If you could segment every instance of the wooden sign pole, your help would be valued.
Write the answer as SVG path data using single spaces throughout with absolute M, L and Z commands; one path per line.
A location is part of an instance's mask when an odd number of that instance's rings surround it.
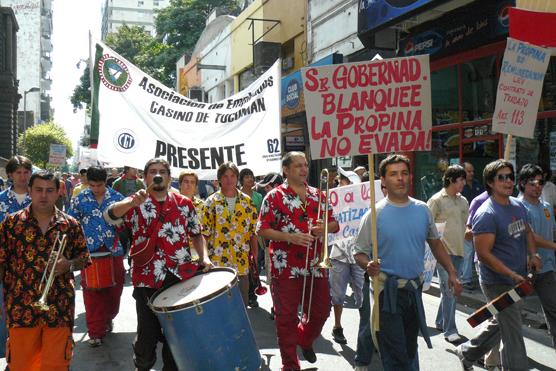
M 375 173 L 374 158 L 373 154 L 368 154 L 368 160 L 370 188 L 370 193 L 371 225 L 372 257 L 372 261 L 378 261 L 378 248 L 376 214 L 376 207 L 375 202 L 376 198 L 375 191 Z M 371 312 L 371 324 L 373 342 L 375 343 L 376 349 L 378 349 L 378 343 L 376 338 L 376 334 L 380 329 L 379 315 L 380 311 L 379 306 L 379 293 L 378 278 L 372 279 L 373 291 L 373 309 Z
M 512 134 L 508 134 L 506 143 L 504 151 L 504 160 L 508 161 L 510 157 L 510 149 L 513 138 Z

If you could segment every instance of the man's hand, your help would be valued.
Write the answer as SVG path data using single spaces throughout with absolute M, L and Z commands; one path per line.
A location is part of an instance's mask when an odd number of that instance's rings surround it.
M 454 296 L 459 297 L 462 291 L 462 287 L 455 273 L 453 273 L 449 275 L 448 282 L 448 286 L 454 295 Z
M 55 274 L 55 277 L 69 272 L 70 271 L 71 261 L 67 259 L 63 256 L 61 256 L 56 263 L 54 267 L 55 271 L 54 276 Z
M 141 205 L 144 201 L 145 202 L 148 197 L 148 193 L 143 189 L 140 189 L 131 196 L 131 203 L 132 207 L 136 207 Z
M 310 231 L 311 235 L 315 236 L 316 237 L 320 237 L 324 235 L 324 231 L 325 227 L 323 220 L 320 219 L 316 221 L 316 226 L 313 226 Z
M 292 244 L 304 246 L 314 242 L 315 238 L 309 233 L 289 233 L 286 241 Z
M 534 255 L 528 259 L 528 271 L 532 273 L 540 273 L 542 268 L 542 262 L 538 256 L 536 255 Z
M 519 274 L 512 272 L 512 275 L 511 273 L 510 278 L 515 282 L 513 283 L 518 284 L 526 280 L 525 279 L 525 278 Z
M 377 276 L 380 272 L 380 260 L 378 261 L 373 261 L 375 260 L 371 261 L 367 264 L 366 271 L 369 276 L 369 277 L 373 277 Z

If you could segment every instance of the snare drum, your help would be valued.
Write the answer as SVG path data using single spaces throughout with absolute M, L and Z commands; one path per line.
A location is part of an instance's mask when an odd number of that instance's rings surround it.
M 234 270 L 229 268 L 215 268 L 207 272 L 201 272 L 189 279 L 158 291 L 150 298 L 149 305 L 158 318 L 179 370 L 197 371 L 218 370 L 259 370 L 261 363 L 261 359 L 237 283 L 238 279 Z
M 84 282 L 86 289 L 94 289 L 92 290 L 107 288 L 115 286 L 115 279 L 112 252 L 95 252 L 97 253 L 90 253 L 92 264 L 82 271 L 82 279 Z

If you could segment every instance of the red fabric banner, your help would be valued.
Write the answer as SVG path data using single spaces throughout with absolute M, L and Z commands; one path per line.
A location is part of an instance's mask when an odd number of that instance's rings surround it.
M 509 18 L 510 16 L 510 37 L 536 45 L 547 47 L 556 47 L 556 27 L 554 26 L 556 23 L 556 13 L 539 12 L 516 8 L 510 8 Z

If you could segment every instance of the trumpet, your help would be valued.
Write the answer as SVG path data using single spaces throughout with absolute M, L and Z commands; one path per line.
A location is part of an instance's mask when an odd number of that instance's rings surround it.
M 310 244 L 307 244 L 305 269 L 308 275 L 309 273 L 309 268 L 320 268 L 327 269 L 331 268 L 331 265 L 328 252 L 328 221 L 327 223 L 329 208 L 328 200 L 329 198 L 329 171 L 325 168 L 320 172 L 319 190 L 318 188 L 319 201 L 317 215 L 317 220 L 323 220 L 324 226 L 324 232 L 322 248 L 323 250 L 321 259 L 317 251 L 319 238 L 314 240 L 313 245 L 314 256 L 318 259 L 316 264 L 311 267 L 309 265 L 309 252 Z M 307 323 L 310 321 L 314 283 L 314 275 L 312 273 L 307 311 L 307 316 L 304 322 Z M 303 320 L 304 303 L 305 299 L 307 275 L 305 275 L 303 285 L 301 305 L 301 320 Z M 322 196 L 323 187 L 325 192 L 325 206 L 322 208 Z M 309 220 L 308 227 L 310 233 L 312 226 L 311 220 Z
M 58 260 L 63 253 L 67 242 L 67 235 L 63 234 L 60 240 L 60 232 L 58 232 L 55 241 L 42 277 L 39 286 L 40 287 L 44 286 L 41 297 L 38 301 L 33 305 L 44 311 L 48 311 L 49 307 L 47 302 L 47 298 L 55 277 L 55 267 Z

